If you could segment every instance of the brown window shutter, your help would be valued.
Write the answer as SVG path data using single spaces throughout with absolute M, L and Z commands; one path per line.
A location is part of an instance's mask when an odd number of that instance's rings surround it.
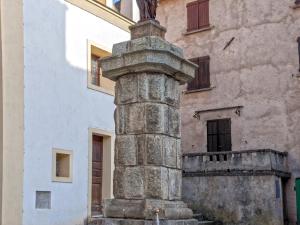
M 198 22 L 199 26 L 198 29 L 204 28 L 209 26 L 210 25 L 209 22 L 209 0 L 203 0 L 199 1 L 199 6 L 198 4 L 199 10 L 199 18 L 198 16 L 199 24 Z
M 194 90 L 198 89 L 198 85 L 199 73 L 199 69 L 200 68 L 196 69 L 195 74 L 195 78 L 188 83 L 187 90 Z M 192 58 L 194 59 L 190 59 L 190 61 L 198 65 L 199 67 L 199 58 Z
M 190 31 L 196 30 L 207 27 L 210 25 L 209 22 L 209 0 L 198 0 L 187 4 L 187 29 L 188 33 Z
M 203 57 L 199 58 L 199 75 L 200 79 L 199 84 L 199 88 L 209 88 L 210 86 L 210 65 L 209 67 L 210 61 L 210 57 L 208 56 Z
M 210 70 L 209 66 L 210 62 L 210 57 L 208 56 L 203 57 L 190 59 L 190 61 L 198 65 L 198 68 L 195 73 L 195 77 L 192 81 L 188 83 L 187 90 L 195 90 L 199 89 L 208 88 L 210 87 Z
M 192 2 L 188 4 L 187 5 L 187 31 L 191 31 L 199 29 L 199 5 L 198 1 L 194 1 L 196 2 Z

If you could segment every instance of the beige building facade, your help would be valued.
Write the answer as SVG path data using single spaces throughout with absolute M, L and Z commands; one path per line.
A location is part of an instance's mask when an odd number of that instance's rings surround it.
M 200 67 L 204 69 L 198 73 L 209 73 L 209 80 L 201 80 L 207 85 L 197 87 L 193 86 L 182 86 L 182 102 L 181 106 L 182 128 L 182 148 L 185 153 L 206 153 L 212 145 L 208 136 L 212 136 L 208 130 L 209 123 L 222 120 L 229 120 L 231 127 L 228 149 L 224 150 L 239 151 L 261 149 L 272 149 L 288 153 L 288 166 L 291 173 L 291 178 L 287 180 L 284 190 L 286 197 L 285 216 L 291 224 L 295 224 L 297 215 L 296 208 L 295 179 L 300 176 L 300 99 L 299 56 L 297 39 L 300 35 L 300 9 L 294 0 L 265 0 L 261 1 L 253 0 L 161 0 L 158 10 L 158 18 L 162 25 L 166 27 L 168 31 L 166 36 L 167 40 L 184 49 L 185 56 L 190 59 L 200 58 L 200 66 L 203 59 L 208 59 L 209 67 Z M 196 13 L 199 13 L 198 21 L 192 21 Z M 188 8 L 198 4 L 199 8 Z

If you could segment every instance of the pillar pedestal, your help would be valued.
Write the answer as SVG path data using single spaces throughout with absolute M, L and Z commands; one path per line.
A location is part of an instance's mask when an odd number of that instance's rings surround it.
M 115 113 L 116 132 L 115 153 L 114 190 L 114 199 L 104 201 L 104 219 L 97 219 L 91 224 L 114 225 L 151 225 L 157 213 L 161 221 L 160 225 L 184 225 L 193 225 L 198 223 L 192 219 L 193 213 L 181 199 L 182 183 L 182 156 L 180 144 L 180 114 L 179 110 L 180 96 L 180 84 L 184 84 L 194 77 L 196 65 L 184 59 L 182 50 L 164 40 L 165 29 L 154 21 L 147 21 L 130 27 L 132 40 L 114 45 L 112 56 L 101 60 L 101 66 L 104 77 L 116 81 L 115 103 L 117 107 Z

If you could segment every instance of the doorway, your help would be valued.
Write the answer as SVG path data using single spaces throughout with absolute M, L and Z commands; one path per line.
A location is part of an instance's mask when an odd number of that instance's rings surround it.
M 92 197 L 91 201 L 92 207 L 91 205 L 92 216 L 97 216 L 102 214 L 102 187 L 103 167 L 103 137 L 101 136 L 93 135 L 92 138 L 92 190 Z

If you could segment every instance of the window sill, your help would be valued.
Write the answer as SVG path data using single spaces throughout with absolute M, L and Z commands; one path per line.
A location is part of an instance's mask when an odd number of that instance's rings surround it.
M 52 182 L 65 183 L 72 183 L 73 182 L 71 177 L 53 177 L 52 180 Z
M 100 86 L 96 86 L 96 85 L 89 84 L 88 87 L 89 89 L 100 92 L 113 96 L 115 96 L 114 91 L 112 90 L 106 89 Z
M 199 29 L 191 31 L 187 31 L 187 32 L 183 34 L 185 35 L 189 35 L 202 32 L 211 30 L 215 27 L 213 26 L 209 26 L 207 27 L 206 27 Z
M 189 90 L 183 91 L 184 94 L 188 94 L 195 93 L 203 92 L 210 91 L 216 87 L 207 87 L 209 88 L 204 88 L 193 90 Z

